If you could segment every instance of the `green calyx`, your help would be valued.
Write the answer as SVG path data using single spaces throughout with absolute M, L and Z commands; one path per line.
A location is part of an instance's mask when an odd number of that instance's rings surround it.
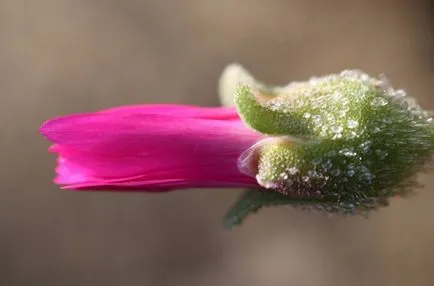
M 425 111 L 412 99 L 407 97 L 404 91 L 393 89 L 384 78 L 375 79 L 359 71 L 345 71 L 341 73 L 290 84 L 283 88 L 266 91 L 254 86 L 240 85 L 235 93 L 235 104 L 242 119 L 248 126 L 272 138 L 281 138 L 269 141 L 248 152 L 257 152 L 255 158 L 259 158 L 256 177 L 258 182 L 266 191 L 262 191 L 257 206 L 284 204 L 309 205 L 328 212 L 351 214 L 368 211 L 387 204 L 390 197 L 397 195 L 405 195 L 415 186 L 414 177 L 426 164 L 431 157 L 434 146 L 434 133 L 430 115 Z M 269 199 L 265 199 L 268 193 L 274 193 Z

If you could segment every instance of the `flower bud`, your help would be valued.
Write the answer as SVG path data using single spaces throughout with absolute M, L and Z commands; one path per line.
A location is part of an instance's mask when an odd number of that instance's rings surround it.
M 237 109 L 244 122 L 252 128 L 276 140 L 268 140 L 247 151 L 240 159 L 240 166 L 251 166 L 249 159 L 254 158 L 257 166 L 255 175 L 259 184 L 266 189 L 272 190 L 290 198 L 298 203 L 302 202 L 319 209 L 347 214 L 365 210 L 370 210 L 382 205 L 386 205 L 391 196 L 407 194 L 415 185 L 414 177 L 426 164 L 431 157 L 434 145 L 432 118 L 411 98 L 407 97 L 403 90 L 395 90 L 384 77 L 374 78 L 360 71 L 347 70 L 340 73 L 290 84 L 277 94 L 245 85 L 239 87 L 235 97 Z

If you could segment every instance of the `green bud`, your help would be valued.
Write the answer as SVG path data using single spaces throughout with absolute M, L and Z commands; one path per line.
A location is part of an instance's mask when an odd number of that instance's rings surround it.
M 219 79 L 218 89 L 219 99 L 223 106 L 234 106 L 234 95 L 239 85 L 246 85 L 250 87 L 264 87 L 264 85 L 256 80 L 244 67 L 237 63 L 232 63 L 225 67 Z
M 263 187 L 289 197 L 294 201 L 310 202 L 310 205 L 325 211 L 351 214 L 385 205 L 391 196 L 407 194 L 415 185 L 414 176 L 424 168 L 434 149 L 434 133 L 431 116 L 418 105 L 414 99 L 407 97 L 403 90 L 395 90 L 384 77 L 373 78 L 359 71 L 344 71 L 340 73 L 318 78 L 313 78 L 306 82 L 297 82 L 280 89 L 278 94 L 246 85 L 239 86 L 235 96 L 236 107 L 245 123 L 254 129 L 270 137 L 247 152 L 240 159 L 240 167 L 251 165 L 248 158 L 259 158 L 256 176 L 258 183 Z

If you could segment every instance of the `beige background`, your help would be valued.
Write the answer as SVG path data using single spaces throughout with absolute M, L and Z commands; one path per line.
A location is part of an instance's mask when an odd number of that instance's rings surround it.
M 271 84 L 280 84 L 350 68 L 359 68 L 371 73 L 386 73 L 395 86 L 404 87 L 428 109 L 434 109 L 434 71 L 432 19 L 434 15 L 429 1 L 277 0 L 260 1 L 206 0 L 172 1 L 116 0 L 0 0 L 0 182 L 0 285 L 189 285 L 250 285 L 339 286 L 350 285 L 413 286 L 434 285 L 434 202 L 432 173 L 420 177 L 426 186 L 416 197 L 396 202 L 370 218 L 330 219 L 318 215 L 285 208 L 269 209 L 249 218 L 244 226 L 231 232 L 222 230 L 221 218 L 238 195 L 238 190 L 196 190 L 157 195 L 106 193 L 78 193 L 62 191 L 52 184 L 54 157 L 46 152 L 48 145 L 38 134 L 39 124 L 50 117 L 126 104 L 160 102 L 217 105 L 217 78 L 224 66 L 231 61 L 241 62 L 260 79 Z

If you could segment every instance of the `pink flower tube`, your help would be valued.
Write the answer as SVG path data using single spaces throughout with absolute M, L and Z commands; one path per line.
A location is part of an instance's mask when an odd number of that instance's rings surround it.
M 113 108 L 93 113 L 77 114 L 53 119 L 44 123 L 39 131 L 53 143 L 49 150 L 58 154 L 57 176 L 53 181 L 66 189 L 85 190 L 112 190 L 165 191 L 187 188 L 214 187 L 258 187 L 255 179 L 244 174 L 237 168 L 237 161 L 241 154 L 263 138 L 261 134 L 247 128 L 238 115 L 235 109 L 219 107 L 213 108 L 176 105 L 141 105 Z

